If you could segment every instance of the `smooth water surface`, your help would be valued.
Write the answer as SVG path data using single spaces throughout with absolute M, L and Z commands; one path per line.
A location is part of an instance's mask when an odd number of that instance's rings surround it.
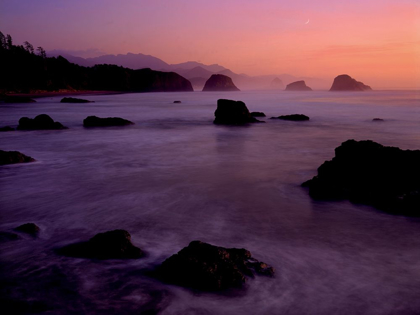
M 96 103 L 80 104 L 60 104 L 60 97 L 40 98 L 33 104 L 0 104 L 0 126 L 16 126 L 20 117 L 45 113 L 70 128 L 62 131 L 26 131 L 4 132 L 0 134 L 0 149 L 19 151 L 36 159 L 34 163 L 4 166 L 0 167 L 0 231 L 10 232 L 20 224 L 34 221 L 42 230 L 38 238 L 21 235 L 22 240 L 0 243 L 1 261 L 2 300 L 14 313 L 73 314 L 420 314 L 420 220 L 386 214 L 370 207 L 343 202 L 321 202 L 312 200 L 300 184 L 315 175 L 318 166 L 334 156 L 334 149 L 347 139 L 370 140 L 404 149 L 420 149 L 420 92 L 372 92 L 356 93 L 312 92 L 303 93 L 271 92 L 204 93 L 157 93 L 85 96 Z M 163 283 L 150 277 L 149 273 L 165 259 L 187 245 L 191 240 L 200 240 L 224 247 L 242 247 L 250 250 L 254 257 L 276 268 L 275 278 L 259 277 L 249 280 L 246 289 L 218 294 L 197 292 Z M 97 233 L 113 229 L 125 229 L 131 233 L 133 242 L 148 254 L 143 259 L 98 261 L 57 256 L 54 249 L 67 244 L 88 239 Z M 240 127 L 212 125 L 214 112 L 218 98 L 243 100 L 251 111 L 266 112 L 265 123 Z M 85 129 L 81 122 L 89 115 L 104 117 L 118 116 L 135 122 L 134 126 Z M 269 117 L 296 113 L 306 114 L 312 119 L 307 122 L 293 122 L 269 119 Z M 371 122 L 376 117 L 383 118 L 384 122 Z M 182 104 L 173 104 L 173 100 L 181 100 Z

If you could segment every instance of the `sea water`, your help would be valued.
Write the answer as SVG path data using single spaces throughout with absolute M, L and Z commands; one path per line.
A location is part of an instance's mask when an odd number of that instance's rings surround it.
M 61 104 L 60 97 L 40 98 L 34 104 L 0 104 L 0 126 L 16 126 L 20 117 L 46 113 L 70 129 L 55 131 L 16 131 L 0 133 L 0 150 L 19 151 L 36 159 L 34 163 L 0 166 L 0 231 L 9 232 L 20 224 L 34 222 L 42 229 L 38 238 L 21 235 L 21 240 L 0 243 L 1 301 L 8 314 L 36 312 L 46 314 L 414 314 L 420 314 L 420 220 L 383 213 L 373 208 L 344 201 L 336 202 L 314 201 L 300 184 L 316 175 L 318 166 L 334 156 L 334 149 L 347 139 L 370 140 L 404 149 L 420 149 L 420 91 L 386 91 L 355 93 L 250 91 L 246 92 L 224 92 L 156 93 L 84 96 L 96 103 L 80 104 Z M 220 294 L 200 292 L 160 282 L 149 275 L 150 271 L 195 239 L 219 246 L 245 248 L 257 259 L 273 266 L 277 272 L 274 278 L 261 276 L 250 279 L 243 290 L 234 290 Z M 147 253 L 142 259 L 99 261 L 58 256 L 54 250 L 70 243 L 86 240 L 98 233 L 115 229 L 126 229 L 132 236 L 133 243 Z M 261 111 L 266 114 L 265 123 L 242 126 L 219 126 L 212 123 L 218 98 L 243 100 L 251 111 Z M 90 115 L 125 118 L 135 122 L 133 126 L 85 129 L 82 124 L 83 119 Z M 285 114 L 306 114 L 311 121 L 295 122 L 268 119 Z M 383 118 L 382 122 L 373 122 L 372 118 Z

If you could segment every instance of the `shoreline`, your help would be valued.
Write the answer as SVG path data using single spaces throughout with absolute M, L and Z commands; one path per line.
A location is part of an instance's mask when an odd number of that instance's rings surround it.
M 85 90 L 69 91 L 65 90 L 65 91 L 61 90 L 59 91 L 37 91 L 33 93 L 6 93 L 7 96 L 25 97 L 36 98 L 50 97 L 61 96 L 65 96 L 86 95 L 109 95 L 122 94 L 129 93 L 131 92 L 119 91 L 101 91 Z

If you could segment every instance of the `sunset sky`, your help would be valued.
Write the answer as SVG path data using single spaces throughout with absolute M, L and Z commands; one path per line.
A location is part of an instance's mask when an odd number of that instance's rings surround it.
M 47 50 L 61 49 L 70 51 L 74 55 L 85 57 L 132 52 L 152 55 L 170 63 L 197 61 L 207 64 L 218 63 L 238 73 L 253 75 L 289 73 L 298 76 L 332 78 L 345 72 L 375 88 L 420 88 L 420 0 L 262 0 L 258 1 L 238 0 L 209 1 L 199 0 L 123 0 L 119 1 L 109 0 L 0 0 L 0 32 L 12 35 L 15 44 L 21 44 L 26 40 Z

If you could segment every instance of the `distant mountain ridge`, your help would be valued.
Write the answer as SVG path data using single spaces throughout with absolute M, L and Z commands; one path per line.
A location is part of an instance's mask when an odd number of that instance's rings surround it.
M 63 51 L 55 50 L 47 53 L 51 56 L 62 56 L 70 62 L 87 67 L 91 67 L 97 64 L 111 64 L 132 69 L 139 69 L 148 68 L 159 71 L 171 72 L 175 72 L 191 81 L 195 90 L 201 90 L 208 79 L 214 74 L 222 74 L 230 77 L 239 89 L 246 90 L 273 89 L 272 82 L 276 77 L 285 84 L 301 80 L 304 80 L 315 89 L 329 89 L 331 82 L 323 79 L 306 77 L 298 77 L 288 74 L 273 75 L 251 76 L 244 74 L 238 74 L 218 64 L 207 65 L 194 61 L 190 61 L 177 64 L 169 64 L 159 58 L 149 55 L 145 55 L 140 53 L 136 54 L 131 53 L 114 55 L 107 55 L 91 58 L 86 58 L 76 57 Z

